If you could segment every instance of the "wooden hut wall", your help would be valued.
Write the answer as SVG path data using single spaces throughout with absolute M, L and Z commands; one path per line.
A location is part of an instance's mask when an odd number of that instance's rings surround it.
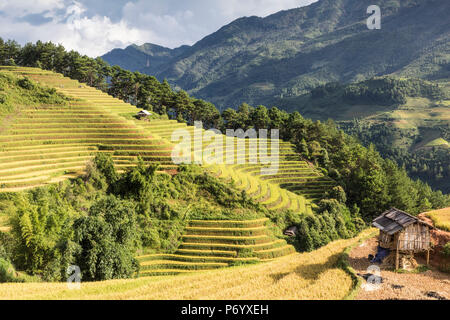
M 421 224 L 417 223 L 409 226 L 399 234 L 398 245 L 399 250 L 410 251 L 417 251 L 428 250 L 429 248 L 430 239 L 429 230 L 428 226 Z
M 380 237 L 379 235 L 380 245 L 381 247 L 391 249 L 393 244 L 392 242 L 393 240 L 393 236 L 390 235 L 383 231 L 380 231 Z

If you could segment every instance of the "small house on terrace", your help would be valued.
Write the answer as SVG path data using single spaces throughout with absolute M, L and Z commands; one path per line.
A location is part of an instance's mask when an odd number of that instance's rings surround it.
M 151 116 L 151 113 L 146 110 L 141 110 L 143 111 L 138 112 L 136 116 L 139 120 L 148 119 L 149 116 Z
M 372 225 L 380 230 L 379 240 L 379 248 L 386 250 L 387 249 L 391 254 L 395 253 L 395 266 L 398 270 L 400 258 L 408 258 L 413 259 L 414 253 L 423 252 L 427 251 L 427 265 L 429 262 L 429 252 L 431 248 L 430 239 L 430 230 L 433 226 L 422 220 L 405 212 L 395 208 L 391 208 L 375 219 L 373 221 Z

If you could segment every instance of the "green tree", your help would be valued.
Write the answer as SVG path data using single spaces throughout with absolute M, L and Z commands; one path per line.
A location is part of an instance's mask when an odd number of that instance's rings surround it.
M 114 279 L 127 278 L 133 275 L 137 270 L 138 264 L 134 257 L 138 243 L 138 235 L 136 218 L 134 212 L 134 205 L 127 201 L 118 199 L 113 196 L 107 196 L 97 201 L 91 208 L 88 216 L 77 219 L 74 224 L 75 233 L 74 238 L 75 243 L 81 248 L 75 258 L 76 264 L 80 267 L 83 280 L 90 281 L 96 281 Z

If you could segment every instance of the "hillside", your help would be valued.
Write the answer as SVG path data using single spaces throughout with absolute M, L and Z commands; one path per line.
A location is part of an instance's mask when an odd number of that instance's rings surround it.
M 450 86 L 448 81 L 428 81 L 419 79 L 392 77 L 378 77 L 356 83 L 346 84 L 335 82 L 320 86 L 308 93 L 294 98 L 278 99 L 273 103 L 291 111 L 298 111 L 304 116 L 323 121 L 331 118 L 335 120 L 338 125 L 348 133 L 356 135 L 364 145 L 374 144 L 383 157 L 392 159 L 407 169 L 410 176 L 414 178 L 419 178 L 445 193 L 450 193 L 449 173 L 450 163 L 450 150 L 448 146 L 450 118 Z
M 118 65 L 126 69 L 135 71 L 140 70 L 144 67 L 149 74 L 155 74 L 159 68 L 169 61 L 179 56 L 189 49 L 189 46 L 184 46 L 175 49 L 171 49 L 152 44 L 145 44 L 141 46 L 132 45 L 124 49 L 114 49 L 102 57 L 112 65 Z
M 1 134 L 0 157 L 4 160 L 0 166 L 0 185 L 3 191 L 14 191 L 38 186 L 44 183 L 58 181 L 62 178 L 75 176 L 83 171 L 85 163 L 98 151 L 111 154 L 117 167 L 124 169 L 134 165 L 139 155 L 148 163 L 159 163 L 163 170 L 175 169 L 171 154 L 174 146 L 170 140 L 173 130 L 186 129 L 192 133 L 194 128 L 172 120 L 154 119 L 148 122 L 136 120 L 134 116 L 139 109 L 80 83 L 57 74 L 36 69 L 18 68 L 3 68 L 4 72 L 24 75 L 42 84 L 51 86 L 60 92 L 78 99 L 65 106 L 47 106 L 27 108 L 23 109 L 21 114 L 10 115 L 10 127 Z M 304 198 L 318 199 L 334 182 L 300 159 L 293 149 L 291 144 L 280 141 L 280 170 L 272 175 L 261 176 L 260 169 L 264 165 L 212 165 L 207 168 L 221 177 L 235 180 L 238 187 L 271 209 L 290 209 L 303 212 L 311 212 L 309 201 Z M 247 143 L 245 158 L 247 163 L 250 151 Z M 285 189 L 281 188 L 281 184 L 288 184 L 289 188 Z M 206 147 L 210 144 L 205 139 L 202 146 Z M 218 139 L 225 139 L 225 136 L 218 135 Z M 34 156 L 29 150 L 35 151 Z M 45 156 L 39 153 L 45 151 Z M 235 154 L 237 160 L 240 154 Z
M 325 121 L 330 118 L 336 121 L 349 121 L 357 119 L 384 120 L 397 118 L 395 124 L 399 127 L 405 127 L 414 125 L 423 126 L 425 119 L 433 119 L 447 123 L 448 119 L 448 112 L 447 107 L 450 103 L 450 84 L 446 82 L 437 82 L 411 78 L 405 78 L 387 76 L 383 77 L 375 77 L 368 80 L 347 84 L 332 82 L 317 87 L 305 94 L 293 98 L 275 99 L 274 104 L 290 112 L 298 111 L 306 117 L 318 120 Z M 413 113 L 419 111 L 431 113 L 426 117 Z M 407 124 L 402 120 L 408 120 Z M 422 125 L 418 121 L 422 120 Z
M 227 299 L 238 300 L 257 299 L 268 300 L 285 299 L 289 300 L 306 299 L 343 299 L 348 296 L 354 285 L 354 280 L 351 275 L 339 267 L 339 258 L 345 248 L 356 244 L 362 239 L 374 232 L 371 229 L 352 239 L 335 241 L 327 246 L 311 253 L 296 254 L 263 264 L 202 272 L 197 274 L 180 275 L 175 277 L 171 276 L 97 282 L 83 282 L 80 290 L 67 290 L 67 283 L 0 284 L 0 299 L 110 299 L 114 300 L 133 299 L 193 299 L 197 300 L 214 299 Z
M 128 277 L 136 273 L 144 276 L 189 273 L 244 264 L 266 262 L 295 252 L 294 247 L 285 241 L 299 245 L 297 235 L 291 240 L 281 234 L 285 228 L 304 219 L 321 220 L 312 216 L 317 206 L 313 201 L 322 198 L 336 183 L 300 158 L 289 143 L 269 138 L 265 143 L 279 145 L 280 169 L 267 175 L 261 173 L 262 164 L 250 164 L 250 140 L 246 138 L 247 152 L 234 154 L 233 158 L 247 161 L 234 165 L 204 165 L 205 169 L 222 179 L 217 178 L 203 170 L 176 165 L 171 154 L 174 146 L 170 139 L 174 131 L 182 129 L 191 134 L 196 128 L 171 120 L 165 120 L 155 115 L 146 121 L 135 119 L 137 108 L 90 87 L 55 73 L 34 68 L 1 67 L 3 90 L 10 100 L 2 105 L 6 122 L 0 137 L 0 228 L 0 250 L 2 263 L 13 261 L 18 270 L 50 280 L 61 280 L 61 270 L 66 270 L 65 262 L 56 257 L 67 254 L 80 261 L 89 280 Z M 117 226 L 125 229 L 110 236 L 121 248 L 116 254 L 120 257 L 121 270 L 93 270 L 85 265 L 97 260 L 83 261 L 88 254 L 97 255 L 98 251 L 90 251 L 90 244 L 77 239 L 85 223 L 91 227 L 110 221 L 112 215 L 125 213 L 130 219 L 129 224 Z M 318 247 L 340 237 L 349 237 L 364 225 L 353 226 L 353 220 L 342 224 L 343 218 L 352 219 L 348 213 L 337 212 L 332 216 L 325 211 L 320 228 L 331 227 L 322 235 L 328 237 L 310 245 Z M 69 252 L 56 244 L 79 240 L 79 251 Z M 140 270 L 136 271 L 132 255 L 137 253 Z M 22 281 L 24 276 L 12 276 L 6 280 Z M 107 215 L 98 222 L 96 217 L 102 214 L 107 207 Z M 217 133 L 216 140 L 231 139 Z M 234 145 L 239 144 L 238 138 L 231 138 Z M 209 148 L 208 141 L 204 140 L 202 146 Z M 119 250 L 109 245 L 105 250 Z
M 4 123 L 0 137 L 0 191 L 16 191 L 34 187 L 50 182 L 56 182 L 62 179 L 76 176 L 82 173 L 88 160 L 98 151 L 114 153 L 113 157 L 117 166 L 124 169 L 132 165 L 138 155 L 149 153 L 148 160 L 161 161 L 162 168 L 168 170 L 174 168 L 170 161 L 170 149 L 166 142 L 157 138 L 151 138 L 146 131 L 118 114 L 122 112 L 134 112 L 135 108 L 129 105 L 121 108 L 120 101 L 111 98 L 110 106 L 98 107 L 99 103 L 82 101 L 73 96 L 72 98 L 60 98 L 64 103 L 54 100 L 47 101 L 43 100 L 30 104 L 19 101 L 12 101 L 15 110 L 11 109 L 3 118 Z M 13 79 L 9 75 L 10 85 L 4 88 L 8 97 L 23 82 L 32 88 L 39 88 L 38 83 L 44 83 L 54 87 L 52 92 L 62 88 L 92 92 L 92 90 L 77 82 L 53 73 L 35 69 L 23 69 L 1 68 L 1 75 L 13 74 Z M 59 92 L 60 97 L 68 97 Z M 40 95 L 32 92 L 35 98 Z M 17 81 L 17 86 L 11 85 Z M 28 79 L 21 76 L 27 75 Z M 36 83 L 29 80 L 34 79 Z
M 241 139 L 227 137 L 155 114 L 144 120 L 136 119 L 138 108 L 91 87 L 56 73 L 35 68 L 17 67 L 2 67 L 1 72 L 7 80 L 1 89 L 11 98 L 5 105 L 3 118 L 8 120 L 0 137 L 1 174 L 0 213 L 0 257 L 7 281 L 60 281 L 65 279 L 68 264 L 74 261 L 80 266 L 85 280 L 123 279 L 138 276 L 188 274 L 246 264 L 268 265 L 289 254 L 290 261 L 301 263 L 303 256 L 294 255 L 294 247 L 300 251 L 312 251 L 338 239 L 349 239 L 366 227 L 362 218 L 370 219 L 372 213 L 365 209 L 363 217 L 355 204 L 351 210 L 346 206 L 347 196 L 342 187 L 342 176 L 334 169 L 335 181 L 326 175 L 328 171 L 304 160 L 305 154 L 318 155 L 319 163 L 330 164 L 328 153 L 319 143 L 329 146 L 324 138 L 337 140 L 347 151 L 343 153 L 335 152 L 352 182 L 365 177 L 360 169 L 355 180 L 350 177 L 352 167 L 361 166 L 358 159 L 362 156 L 373 176 L 373 164 L 388 165 L 371 149 L 366 149 L 334 127 L 304 119 L 298 114 L 286 115 L 286 119 L 311 132 L 311 143 L 299 153 L 293 143 L 275 139 Z M 217 142 L 231 141 L 232 146 L 244 144 L 246 152 L 232 154 L 233 160 L 247 160 L 236 164 L 206 164 L 202 167 L 173 164 L 173 133 L 181 129 L 184 135 L 195 133 L 208 134 Z M 430 190 L 426 185 L 412 182 L 398 168 L 389 166 L 393 180 L 397 176 L 415 193 L 414 198 L 402 188 L 389 193 L 409 202 L 410 208 L 420 209 L 423 197 L 434 202 L 426 206 L 438 207 L 449 199 Z M 351 278 L 336 265 L 341 248 L 320 264 L 336 283 L 347 284 L 334 297 L 344 297 L 352 286 Z M 270 159 L 274 152 L 279 155 L 279 169 L 262 174 L 263 163 L 252 164 L 249 146 L 255 142 L 270 145 L 270 153 L 256 153 L 260 160 Z M 378 192 L 369 185 L 348 189 L 354 203 L 361 203 L 371 210 L 378 210 L 379 202 L 374 206 L 368 201 L 370 192 Z M 217 153 L 208 140 L 195 135 L 189 146 L 201 145 L 226 160 L 230 153 Z M 385 195 L 388 191 L 388 171 L 379 171 Z M 283 235 L 283 231 L 294 225 L 298 231 L 291 237 Z M 311 296 L 323 295 L 323 284 L 318 284 L 318 291 Z M 359 153 L 349 162 L 350 147 Z M 361 189 L 369 195 L 360 200 Z M 388 206 L 390 199 L 380 194 Z M 322 257 L 311 255 L 316 262 Z M 303 272 L 296 279 L 303 281 Z M 306 285 L 315 286 L 306 279 Z
M 448 22 L 450 6 L 446 0 L 408 0 L 402 1 L 381 0 L 377 1 L 361 0 L 322 0 L 306 7 L 283 11 L 264 18 L 254 17 L 240 18 L 201 40 L 191 47 L 164 51 L 164 59 L 152 51 L 144 57 L 146 47 L 155 47 L 149 44 L 140 48 L 134 47 L 115 51 L 104 56 L 106 61 L 156 76 L 161 80 L 165 78 L 172 84 L 187 91 L 195 96 L 212 102 L 222 109 L 230 106 L 235 107 L 243 103 L 270 105 L 275 99 L 296 97 L 319 85 L 334 81 L 352 82 L 389 74 L 427 79 L 441 79 L 448 78 L 450 26 Z M 382 12 L 382 30 L 368 30 L 366 26 L 367 6 L 378 4 Z M 147 58 L 151 66 L 147 68 Z

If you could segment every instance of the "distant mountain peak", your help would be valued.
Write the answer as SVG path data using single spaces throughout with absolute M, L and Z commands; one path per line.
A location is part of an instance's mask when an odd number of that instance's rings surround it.
M 450 65 L 450 26 L 447 21 L 450 14 L 450 2 L 446 0 L 321 0 L 308 6 L 281 11 L 263 18 L 254 16 L 239 18 L 191 46 L 170 49 L 151 44 L 147 44 L 120 51 L 114 50 L 103 57 L 109 64 L 117 64 L 125 68 L 154 75 L 160 80 L 167 79 L 171 84 L 184 89 L 196 97 L 211 101 L 220 107 L 236 107 L 244 102 L 252 104 L 264 104 L 269 106 L 282 97 L 296 97 L 320 85 L 335 81 L 347 83 L 369 79 L 375 76 L 394 75 L 427 79 L 449 78 Z M 367 7 L 373 4 L 380 5 L 382 16 L 382 30 L 369 30 L 366 25 Z

